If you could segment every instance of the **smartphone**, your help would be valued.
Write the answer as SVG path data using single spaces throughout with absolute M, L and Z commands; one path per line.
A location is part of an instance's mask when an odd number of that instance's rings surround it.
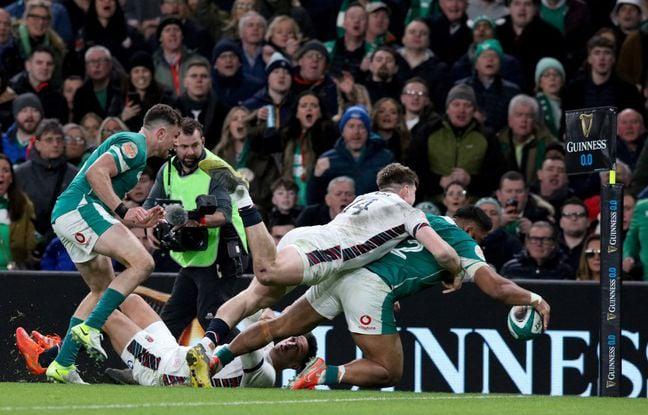
M 128 102 L 130 102 L 134 104 L 135 105 L 140 105 L 141 103 L 141 101 L 140 96 L 138 92 L 128 92 L 127 98 L 128 96 Z
M 505 207 L 511 207 L 511 206 L 516 208 L 518 207 L 518 203 L 517 199 L 513 198 L 509 198 L 506 202 Z

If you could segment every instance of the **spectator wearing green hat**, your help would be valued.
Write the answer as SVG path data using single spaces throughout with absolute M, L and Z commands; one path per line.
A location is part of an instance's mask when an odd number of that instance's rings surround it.
M 562 116 L 561 91 L 565 83 L 565 71 L 562 64 L 558 60 L 548 57 L 544 57 L 537 63 L 535 74 L 535 83 L 537 92 L 535 97 L 538 102 L 541 118 L 546 126 L 554 137 L 559 137 Z
M 483 123 L 484 133 L 489 136 L 494 135 L 506 125 L 506 113 L 510 100 L 521 91 L 519 87 L 513 83 L 503 79 L 500 73 L 502 50 L 500 43 L 494 39 L 487 39 L 478 45 L 475 52 L 474 71 L 471 77 L 462 79 L 457 83 L 470 85 L 475 92 L 478 110 L 475 117 Z
M 497 26 L 495 21 L 485 15 L 481 15 L 467 22 L 472 29 L 473 42 L 468 49 L 468 51 L 452 66 L 452 80 L 455 82 L 466 77 L 470 77 L 473 71 L 473 66 L 477 45 L 488 39 L 494 39 Z M 503 53 L 501 56 L 501 73 L 502 77 L 519 86 L 524 84 L 520 62 L 513 56 Z

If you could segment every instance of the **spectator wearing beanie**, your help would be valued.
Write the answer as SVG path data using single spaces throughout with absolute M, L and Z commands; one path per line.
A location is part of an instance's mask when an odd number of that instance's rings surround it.
M 566 74 L 562 64 L 558 60 L 548 57 L 544 57 L 537 63 L 535 74 L 535 83 L 537 92 L 535 97 L 539 105 L 540 114 L 540 118 L 544 123 L 554 137 L 560 137 L 560 132 L 562 116 L 562 102 L 561 98 L 562 88 L 565 86 Z
M 26 160 L 26 154 L 28 145 L 43 117 L 43 110 L 41 102 L 35 94 L 31 93 L 25 93 L 15 98 L 13 102 L 13 114 L 15 121 L 2 136 L 2 143 L 3 153 L 8 156 L 12 164 L 19 164 Z
M 242 105 L 252 111 L 259 109 L 257 117 L 261 123 L 265 123 L 268 118 L 267 108 L 262 107 L 271 106 L 274 113 L 275 128 L 280 128 L 287 124 L 292 114 L 292 107 L 294 104 L 294 98 L 291 91 L 292 81 L 292 66 L 288 60 L 279 52 L 274 52 L 266 67 L 267 79 L 267 86 L 261 89 L 253 96 L 245 101 Z
M 173 100 L 171 92 L 162 86 L 154 79 L 155 71 L 153 60 L 150 54 L 142 51 L 137 51 L 131 56 L 128 66 L 129 72 L 128 83 L 122 94 L 111 104 L 115 107 L 108 110 L 111 113 L 116 113 L 121 110 L 120 118 L 127 126 L 130 131 L 138 131 L 143 124 L 143 118 L 147 111 L 154 105 L 158 103 L 170 104 Z
M 481 115 L 484 133 L 489 136 L 495 134 L 506 125 L 506 113 L 510 100 L 521 91 L 518 86 L 502 78 L 500 70 L 503 52 L 500 43 L 495 39 L 487 39 L 478 45 L 475 52 L 474 71 L 472 76 L 459 81 L 460 84 L 466 84 L 472 87 L 476 96 L 478 109 Z
M 610 14 L 610 19 L 613 24 L 613 28 L 616 34 L 617 41 L 616 45 L 617 49 L 622 46 L 628 36 L 638 31 L 641 25 L 641 22 L 648 18 L 648 12 L 646 8 L 645 0 L 617 0 L 615 5 Z
M 239 46 L 233 41 L 229 39 L 223 39 L 214 47 L 212 58 L 213 71 L 212 69 L 213 90 L 216 96 L 228 110 L 235 106 L 239 105 L 259 91 L 263 86 L 262 82 L 243 73 L 242 65 L 243 59 L 243 55 Z
M 464 78 L 470 77 L 473 71 L 477 45 L 489 39 L 495 39 L 497 26 L 495 21 L 485 15 L 481 15 L 468 22 L 472 30 L 472 36 L 473 42 L 470 46 L 466 54 L 459 58 L 452 67 L 452 78 L 455 82 Z M 503 78 L 519 86 L 524 85 L 523 73 L 519 61 L 511 55 L 502 52 L 500 59 L 501 59 L 501 67 L 500 71 Z
M 160 45 L 153 55 L 155 79 L 162 86 L 172 92 L 174 97 L 180 96 L 184 91 L 182 80 L 186 71 L 188 63 L 199 56 L 187 49 L 183 43 L 183 24 L 181 20 L 175 17 L 166 17 L 161 22 L 157 30 L 156 35 Z
M 320 42 L 316 40 L 311 40 L 303 45 L 294 57 L 298 65 L 293 78 L 293 84 L 292 88 L 295 96 L 299 96 L 303 91 L 311 91 L 317 94 L 320 98 L 323 105 L 321 109 L 323 113 L 331 116 L 336 113 L 338 106 L 338 98 L 337 87 L 334 81 L 327 73 L 328 66 L 330 62 L 329 54 L 325 46 Z
M 11 79 L 10 85 L 16 94 L 33 93 L 37 95 L 44 109 L 44 117 L 51 118 L 55 118 L 66 122 L 68 118 L 67 102 L 63 96 L 52 84 L 52 78 L 54 70 L 54 55 L 50 49 L 44 46 L 40 46 L 32 50 L 31 54 L 25 63 L 25 69 Z
M 475 94 L 471 87 L 463 83 L 452 88 L 448 94 L 445 116 L 439 121 L 418 130 L 410 146 L 407 163 L 418 175 L 421 181 L 417 189 L 417 201 L 439 201 L 445 187 L 453 181 L 460 182 L 472 195 L 483 196 L 495 189 L 503 164 L 502 157 L 496 142 L 488 138 L 482 133 L 474 116 L 477 105 Z
M 371 120 L 369 114 L 363 106 L 352 106 L 345 111 L 339 123 L 341 136 L 335 144 L 334 148 L 322 154 L 317 160 L 313 174 L 308 185 L 308 204 L 322 203 L 329 183 L 334 177 L 347 176 L 354 179 L 356 194 L 362 194 L 378 190 L 375 179 L 378 171 L 388 164 L 394 161 L 393 153 L 386 149 L 384 139 L 371 137 Z

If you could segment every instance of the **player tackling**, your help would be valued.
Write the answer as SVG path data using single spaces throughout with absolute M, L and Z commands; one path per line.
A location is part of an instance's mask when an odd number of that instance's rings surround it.
M 227 365 L 232 358 L 260 347 L 273 339 L 307 332 L 324 320 L 331 319 L 343 312 L 355 343 L 363 352 L 364 357 L 340 366 L 326 365 L 321 358 L 314 359 L 291 385 L 293 389 L 312 388 L 319 384 L 332 384 L 343 383 L 367 387 L 379 387 L 392 386 L 400 381 L 403 368 L 403 352 L 393 313 L 394 302 L 440 283 L 447 272 L 416 240 L 408 239 L 397 246 L 388 254 L 362 268 L 347 272 L 337 278 L 312 287 L 279 317 L 272 321 L 256 323 L 242 332 L 228 345 L 216 352 L 213 364 L 214 372 Z M 467 280 L 471 280 L 485 293 L 494 299 L 509 304 L 532 305 L 542 314 L 546 330 L 549 321 L 550 305 L 541 297 L 496 274 L 485 261 L 478 244 L 491 228 L 490 220 L 481 209 L 470 206 L 458 211 L 454 218 L 456 224 L 450 218 L 429 216 L 430 226 L 458 252 Z
M 389 164 L 377 174 L 378 191 L 359 196 L 327 225 L 297 228 L 287 233 L 276 247 L 250 197 L 245 184 L 232 168 L 216 160 L 203 160 L 199 165 L 231 193 L 232 200 L 236 201 L 245 226 L 248 241 L 252 255 L 255 278 L 249 287 L 219 308 L 201 343 L 188 352 L 187 359 L 191 370 L 192 386 L 209 387 L 210 360 L 208 355 L 239 321 L 260 309 L 273 305 L 285 293 L 286 288 L 302 284 L 315 285 L 323 283 L 339 273 L 361 267 L 383 256 L 401 241 L 408 237 L 412 237 L 419 241 L 443 267 L 450 272 L 448 290 L 459 289 L 463 277 L 458 255 L 429 225 L 424 213 L 412 207 L 414 200 L 418 178 L 412 170 L 398 163 Z
M 83 383 L 74 365 L 80 345 L 84 346 L 92 358 L 105 360 L 106 354 L 101 345 L 101 328 L 111 314 L 137 286 L 147 278 L 154 267 L 153 259 L 139 241 L 126 227 L 154 227 L 164 215 L 160 206 L 147 210 L 140 207 L 126 208 L 122 201 L 124 195 L 136 185 L 148 158 L 154 156 L 165 158 L 179 132 L 180 115 L 169 106 L 158 104 L 149 109 L 144 118 L 143 126 L 138 133 L 122 132 L 112 135 L 94 151 L 65 191 L 58 198 L 52 212 L 53 229 L 62 242 L 85 282 L 90 289 L 90 293 L 82 300 L 72 317 L 58 356 L 49 366 L 46 372 L 47 378 L 52 381 L 68 383 Z M 125 265 L 126 269 L 115 278 L 111 258 Z M 114 217 L 113 213 L 120 218 L 122 223 Z

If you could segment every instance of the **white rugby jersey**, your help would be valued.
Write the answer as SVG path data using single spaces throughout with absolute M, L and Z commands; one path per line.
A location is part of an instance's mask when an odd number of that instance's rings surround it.
M 342 259 L 341 269 L 360 267 L 381 257 L 408 236 L 414 237 L 419 228 L 429 225 L 424 213 L 410 205 L 395 193 L 378 191 L 359 196 L 329 223 L 321 227 L 321 232 L 335 245 L 328 249 L 305 252 L 311 266 L 322 262 Z

